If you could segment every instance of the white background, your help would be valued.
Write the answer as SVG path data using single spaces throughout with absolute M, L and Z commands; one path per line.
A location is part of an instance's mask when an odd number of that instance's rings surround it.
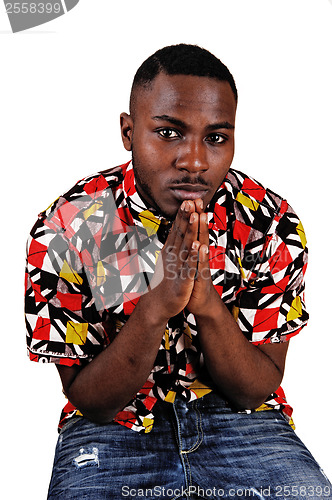
M 234 0 L 158 2 L 149 0 L 118 2 L 116 8 L 111 0 L 81 0 L 77 7 L 61 18 L 27 32 L 12 34 L 2 3 L 0 9 L 1 90 L 0 94 L 1 180 L 1 306 L 2 372 L 1 453 L 3 461 L 0 496 L 5 499 L 44 500 L 46 496 L 57 435 L 57 423 L 64 400 L 55 367 L 30 363 L 26 357 L 23 312 L 23 281 L 25 241 L 38 213 L 85 175 L 122 163 L 130 158 L 120 143 L 118 114 L 128 110 L 128 98 L 132 78 L 137 68 L 146 57 L 162 46 L 181 42 L 196 43 L 212 51 L 228 65 L 236 80 L 239 93 L 235 158 L 233 166 L 251 175 L 287 199 L 299 214 L 306 230 L 310 251 L 310 264 L 307 276 L 307 303 L 311 317 L 309 325 L 291 342 L 283 385 L 289 401 L 294 407 L 294 417 L 298 433 L 324 469 L 332 479 L 331 380 L 331 204 L 331 42 L 332 4 L 327 0 Z

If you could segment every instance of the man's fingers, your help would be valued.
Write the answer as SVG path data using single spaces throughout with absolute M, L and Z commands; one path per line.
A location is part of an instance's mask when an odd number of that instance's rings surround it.
M 197 240 L 198 236 L 199 217 L 196 212 L 192 212 L 189 218 L 189 222 L 187 225 L 186 231 L 183 238 L 181 246 L 179 250 L 179 258 L 181 263 L 185 262 L 188 257 L 189 253 L 190 253 L 193 242 Z
M 209 246 L 209 239 L 208 220 L 208 216 L 206 213 L 202 213 L 198 216 L 200 217 L 199 222 L 199 240 L 201 244 Z
M 182 247 L 185 236 L 186 237 L 190 224 L 189 222 L 195 210 L 195 205 L 193 201 L 187 200 L 182 204 L 178 213 L 180 212 L 180 216 L 178 221 L 176 221 L 175 229 L 175 238 L 174 243 L 175 251 L 180 251 Z M 197 239 L 197 233 L 194 237 L 194 239 Z M 197 226 L 196 231 L 199 230 Z
M 179 252 L 185 236 L 189 222 L 190 215 L 194 211 L 195 207 L 194 203 L 189 200 L 183 202 L 179 209 L 175 219 L 170 233 L 167 239 L 165 246 L 165 251 L 169 250 L 174 252 L 176 255 Z
M 197 272 L 197 265 L 199 257 L 199 253 L 200 243 L 197 239 L 191 243 L 190 249 L 189 247 L 187 257 L 182 264 L 181 271 L 181 276 L 184 280 L 188 279 L 193 282 L 196 278 Z
M 171 264 L 177 268 L 177 274 L 183 278 L 192 280 L 196 278 L 198 261 L 200 260 L 204 263 L 204 256 L 199 257 L 200 247 L 205 244 L 205 248 L 208 248 L 209 239 L 207 219 L 207 215 L 202 212 L 203 208 L 203 203 L 196 200 L 188 200 L 183 202 L 177 214 L 170 234 L 166 242 L 164 249 L 166 253 L 166 263 Z
M 203 211 L 203 200 L 200 198 L 199 198 L 195 200 L 195 211 L 199 214 L 201 214 Z
M 209 256 L 209 246 L 205 244 L 201 244 L 199 248 L 198 255 L 197 275 L 196 277 L 197 281 L 206 280 L 206 279 L 210 279 Z

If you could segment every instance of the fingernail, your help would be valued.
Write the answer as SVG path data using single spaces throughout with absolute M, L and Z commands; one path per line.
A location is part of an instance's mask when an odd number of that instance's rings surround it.
M 187 202 L 183 202 L 181 206 L 181 211 L 185 211 L 186 203 Z
M 197 205 L 202 211 L 203 209 L 203 202 L 200 198 L 198 201 L 197 199 Z
M 194 250 L 198 250 L 199 246 L 199 243 L 195 241 L 192 243 L 192 249 Z
M 209 254 L 209 247 L 207 246 L 205 246 L 204 251 L 206 254 Z
M 188 212 L 189 212 L 190 206 L 188 202 L 186 200 L 185 203 L 185 211 Z
M 207 225 L 208 221 L 208 216 L 205 212 L 205 214 L 203 214 L 203 220 Z
M 191 223 L 191 224 L 195 222 L 196 218 L 196 214 L 194 213 L 193 212 L 190 216 L 189 222 Z

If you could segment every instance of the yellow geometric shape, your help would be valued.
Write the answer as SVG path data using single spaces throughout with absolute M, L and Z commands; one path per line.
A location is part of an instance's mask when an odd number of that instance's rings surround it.
M 145 417 L 143 421 L 143 427 L 145 427 L 145 433 L 149 433 L 152 430 L 154 421 L 155 420 Z
M 157 264 L 157 261 L 161 252 L 160 250 L 156 250 L 155 253 L 155 264 Z
M 102 202 L 99 202 L 95 203 L 89 208 L 83 212 L 83 215 L 85 219 L 86 220 L 98 210 L 103 204 Z
M 255 412 L 260 411 L 273 410 L 274 408 L 269 406 L 265 404 L 263 404 L 254 410 L 257 411 Z
M 239 308 L 235 306 L 233 306 L 232 311 L 232 315 L 236 322 L 238 320 L 239 310 Z
M 102 262 L 100 261 L 98 261 L 97 266 L 97 286 L 101 286 L 106 280 L 106 275 L 104 267 Z
M 69 282 L 81 285 L 83 283 L 83 279 L 79 276 L 79 274 L 74 271 L 67 262 L 65 259 L 61 270 L 59 276 Z
M 198 398 L 199 398 L 213 391 L 212 390 L 212 389 L 206 385 L 202 383 L 197 379 L 188 387 L 188 388 L 194 392 Z
M 240 268 L 241 275 L 243 279 L 246 279 L 246 275 L 243 268 L 241 259 L 240 258 L 239 256 L 238 259 L 238 260 Z
M 256 201 L 244 195 L 244 194 L 240 192 L 237 194 L 236 201 L 247 207 L 252 210 L 256 211 L 259 207 L 259 203 Z
M 169 350 L 170 346 L 169 341 L 169 329 L 165 329 L 165 349 L 168 350 Z
M 77 409 L 75 415 L 78 416 L 82 416 L 83 418 L 83 414 L 78 410 Z
M 149 210 L 145 210 L 139 213 L 139 217 L 143 225 L 147 232 L 148 236 L 150 236 L 156 233 L 158 229 L 160 224 L 160 220 L 150 211 Z
M 188 324 L 183 333 L 184 335 L 184 345 L 186 349 L 187 349 L 191 348 L 192 342 L 192 335 L 190 327 L 189 328 Z
M 296 296 L 292 302 L 291 307 L 287 315 L 287 321 L 295 320 L 296 319 L 302 315 L 302 307 L 301 300 L 299 296 Z
M 296 228 L 297 232 L 299 235 L 303 248 L 305 248 L 307 243 L 307 241 L 303 226 L 301 222 L 302 221 L 300 221 Z
M 77 345 L 84 345 L 86 341 L 88 330 L 88 323 L 76 323 L 72 321 L 68 321 L 67 324 L 66 334 L 66 338 L 65 342 L 67 343 L 71 343 Z
M 167 394 L 165 398 L 165 401 L 171 403 L 173 403 L 175 399 L 176 395 L 176 392 L 170 390 Z

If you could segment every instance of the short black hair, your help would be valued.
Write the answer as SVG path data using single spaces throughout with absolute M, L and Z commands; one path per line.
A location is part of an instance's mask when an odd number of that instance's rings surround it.
M 215 56 L 207 50 L 196 45 L 186 44 L 180 44 L 167 46 L 157 51 L 145 60 L 138 69 L 134 77 L 131 92 L 131 104 L 134 89 L 140 86 L 149 87 L 158 74 L 162 72 L 168 75 L 186 75 L 208 77 L 228 82 L 230 85 L 236 101 L 237 102 L 238 97 L 237 90 L 233 76 L 225 65 Z

